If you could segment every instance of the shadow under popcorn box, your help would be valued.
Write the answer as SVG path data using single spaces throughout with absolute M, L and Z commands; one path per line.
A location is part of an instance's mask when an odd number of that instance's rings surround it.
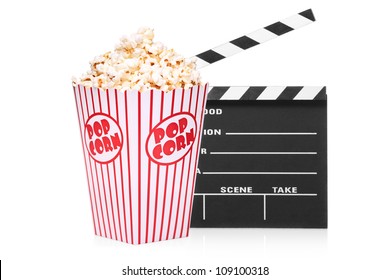
M 167 92 L 156 90 L 144 92 L 109 89 L 90 88 L 79 85 L 74 86 L 74 92 L 82 142 L 95 235 L 133 244 L 138 244 L 187 237 L 189 233 L 196 173 L 208 84 L 187 89 L 177 89 Z

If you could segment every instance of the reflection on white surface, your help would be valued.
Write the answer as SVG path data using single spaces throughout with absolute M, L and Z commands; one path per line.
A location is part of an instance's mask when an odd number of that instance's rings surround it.
M 327 230 L 323 229 L 224 229 L 196 228 L 190 230 L 190 236 L 186 238 L 172 240 L 141 245 L 131 245 L 98 237 L 94 238 L 97 249 L 114 249 L 119 254 L 123 254 L 128 257 L 133 257 L 135 252 L 137 257 L 136 261 L 147 260 L 151 255 L 160 259 L 165 262 L 173 261 L 172 256 L 183 261 L 200 260 L 208 262 L 216 259 L 228 261 L 233 257 L 237 260 L 237 256 L 244 255 L 246 260 L 249 257 L 257 260 L 261 259 L 278 258 L 291 258 L 295 257 L 304 258 L 312 258 L 318 256 L 322 256 L 327 253 Z
M 194 247 L 201 245 L 206 254 L 215 254 L 215 256 L 222 256 L 232 252 L 250 254 L 259 257 L 259 256 L 266 257 L 274 255 L 277 256 L 284 255 L 284 256 L 297 254 L 297 250 L 301 256 L 305 251 L 309 256 L 316 252 L 321 254 L 326 251 L 327 243 L 327 231 L 314 229 L 192 229 L 190 240 Z

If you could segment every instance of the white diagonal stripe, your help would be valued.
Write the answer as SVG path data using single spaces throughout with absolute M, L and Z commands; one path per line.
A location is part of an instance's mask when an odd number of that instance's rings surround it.
M 233 55 L 239 52 L 243 51 L 243 49 L 238 47 L 233 44 L 229 43 L 227 43 L 222 45 L 221 45 L 212 49 L 214 51 L 226 57 L 232 56 Z
M 295 15 L 294 15 L 281 21 L 283 23 L 293 28 L 293 29 L 297 29 L 306 25 L 307 25 L 314 22 L 298 14 L 297 14 Z
M 276 100 L 277 98 L 283 91 L 286 87 L 280 86 L 274 86 L 270 87 L 267 87 L 260 95 L 257 99 L 258 100 Z
M 235 100 L 240 99 L 240 98 L 246 91 L 249 87 L 230 87 L 221 98 L 221 100 Z
M 294 100 L 313 100 L 316 95 L 320 92 L 323 87 L 304 87 L 294 98 Z
M 194 57 L 198 60 L 196 60 L 197 68 L 198 69 L 202 68 L 210 64 L 210 63 L 207 62 L 202 59 L 198 58 L 200 57 Z
M 248 37 L 260 43 L 260 44 L 275 38 L 279 36 L 263 28 L 246 35 Z

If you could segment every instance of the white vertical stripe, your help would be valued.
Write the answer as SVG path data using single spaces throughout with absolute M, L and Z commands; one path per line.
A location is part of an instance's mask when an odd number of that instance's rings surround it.
M 229 42 L 228 43 L 221 45 L 212 49 L 214 51 L 226 57 L 228 57 L 240 52 L 244 50 L 243 49 L 238 47 L 235 45 Z
M 224 94 L 221 98 L 221 100 L 235 100 L 240 99 L 241 96 L 246 92 L 249 87 L 230 87 Z
M 109 219 L 107 213 L 106 203 L 105 198 L 105 192 L 103 182 L 104 184 L 102 173 L 101 165 L 100 163 L 96 163 L 95 168 L 96 166 L 97 176 L 97 187 L 98 187 L 100 191 L 100 195 L 102 210 L 103 217 L 106 230 L 106 234 L 107 238 L 110 238 L 110 226 Z
M 294 98 L 294 100 L 313 100 L 316 95 L 321 91 L 323 87 L 303 87 L 303 88 Z
M 164 190 L 165 182 L 166 166 L 160 166 L 159 168 L 160 176 L 159 174 L 158 191 L 158 201 L 156 217 L 156 224 L 155 237 L 155 241 L 159 241 L 161 226 L 163 207 Z
M 126 222 L 127 240 L 130 244 L 131 240 L 131 231 L 130 214 L 129 183 L 130 185 L 128 170 L 128 158 L 127 135 L 129 135 L 130 140 L 129 144 L 131 149 L 134 133 L 132 134 L 129 126 L 129 132 L 127 132 L 126 127 L 126 122 L 125 99 L 125 93 L 118 92 L 117 96 L 118 100 L 118 123 L 122 131 L 123 137 L 122 143 L 121 157 L 120 157 L 122 164 L 122 174 L 119 166 L 119 171 L 117 170 L 117 176 L 124 180 L 120 186 L 121 190 L 123 186 L 123 197 L 120 197 L 120 201 L 122 201 L 122 209 L 124 206 L 124 210 L 126 217 Z M 128 112 L 138 112 L 133 109 L 128 107 Z M 133 216 L 133 225 L 134 223 L 134 214 Z M 132 205 L 132 209 L 134 209 L 134 205 Z M 133 230 L 133 234 L 135 234 L 134 229 Z M 128 103 L 131 104 L 129 101 L 128 99 Z M 134 104 L 131 105 L 134 106 Z
M 248 37 L 260 43 L 260 44 L 266 42 L 275 38 L 279 36 L 275 34 L 263 28 L 262 28 L 246 35 Z
M 267 87 L 260 95 L 257 99 L 258 100 L 275 100 L 283 91 L 286 87 L 278 86 L 273 86 L 271 87 Z
M 115 231 L 117 240 L 120 240 L 120 228 L 119 226 L 120 222 L 118 214 L 117 209 L 118 202 L 116 198 L 116 194 L 115 179 L 113 171 L 113 164 L 115 163 L 111 162 L 113 163 L 108 164 L 106 168 L 108 167 L 109 179 L 109 185 L 111 189 L 112 205 L 112 209 L 109 210 L 112 211 L 113 209 L 113 223 L 115 223 L 115 230 L 113 227 L 113 236 L 115 239 Z
M 155 236 L 153 235 L 154 225 L 157 217 L 157 213 L 155 217 L 156 205 L 156 195 L 157 191 L 159 191 L 158 195 L 161 195 L 160 191 L 158 188 L 159 181 L 157 179 L 157 173 L 159 168 L 159 175 L 161 173 L 161 169 L 158 165 L 151 161 L 151 171 L 150 190 L 151 188 L 150 197 L 150 201 L 149 224 L 149 236 L 148 241 L 151 242 Z M 153 105 L 152 128 L 157 125 L 160 121 L 160 116 L 161 100 L 162 94 L 161 96 L 161 91 L 157 90 L 153 90 Z M 158 209 L 159 204 L 156 208 Z M 156 224 L 157 227 L 157 221 Z
M 306 25 L 307 25 L 314 22 L 310 20 L 309 19 L 298 14 L 297 14 L 295 15 L 294 15 L 281 21 L 283 23 L 293 28 L 293 29 L 297 29 Z
M 116 176 L 115 175 L 116 190 L 118 197 L 117 204 L 118 202 L 117 208 L 118 206 L 117 211 L 119 207 L 119 211 L 120 221 L 119 220 L 121 230 L 121 234 L 119 234 L 119 239 L 122 235 L 122 241 L 126 243 L 124 215 L 122 197 L 122 193 L 120 169 L 120 160 L 119 162 L 120 157 L 118 156 L 114 161 L 115 168 L 115 172 Z M 123 153 L 123 149 L 122 152 L 120 153 Z
M 148 200 L 147 202 L 148 186 L 148 175 L 149 159 L 145 151 L 145 145 L 147 138 L 149 134 L 150 114 L 152 108 L 150 107 L 151 91 L 141 93 L 141 141 L 140 145 L 141 159 L 141 166 L 140 164 L 141 172 L 141 225 L 140 223 L 141 231 L 141 235 L 140 242 L 145 244 L 146 240 L 146 230 L 147 210 Z
M 169 234 L 168 239 L 170 239 L 174 238 L 173 234 L 174 234 L 176 218 L 178 201 L 179 201 L 180 181 L 180 180 L 183 175 L 181 172 L 183 164 L 183 160 L 182 160 L 177 163 L 176 169 L 176 173 L 174 189 L 174 196 L 172 201 L 171 202 L 172 206 L 171 204 L 172 209 L 170 225 L 169 230 Z
M 184 207 L 186 196 L 185 197 L 187 179 L 189 175 L 188 171 L 189 163 L 190 165 L 189 159 L 190 153 L 188 153 L 185 157 L 184 167 L 182 177 L 181 193 L 179 198 L 180 200 L 180 205 L 178 213 L 178 217 L 176 231 L 175 237 L 174 235 L 173 238 L 179 238 L 180 236 L 183 219 L 183 216 L 185 211 Z M 180 183 L 179 181 L 179 185 L 180 187 Z M 178 171 L 181 172 L 181 171 L 182 170 Z
M 93 95 L 93 103 L 95 111 L 95 113 L 101 113 L 100 108 L 97 88 L 89 88 L 88 91 L 87 90 L 89 96 Z M 93 111 L 92 112 L 90 111 L 91 116 L 93 113 Z M 93 108 L 91 109 L 93 110 Z M 92 99 L 91 100 L 92 102 Z

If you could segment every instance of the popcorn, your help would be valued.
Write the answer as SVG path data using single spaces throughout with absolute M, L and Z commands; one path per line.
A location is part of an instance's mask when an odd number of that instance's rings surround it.
M 141 91 L 146 91 L 152 89 L 156 89 L 166 91 L 170 91 L 176 88 L 189 88 L 195 85 L 201 84 L 201 78 L 199 73 L 196 69 L 196 59 L 186 59 L 182 56 L 176 53 L 173 49 L 169 49 L 160 42 L 154 42 L 154 33 L 153 29 L 144 27 L 139 29 L 137 33 L 129 36 L 123 36 L 113 51 L 95 57 L 90 63 L 90 71 L 80 76 L 80 78 L 72 77 L 74 85 L 79 84 L 89 87 L 96 87 L 104 89 L 113 88 L 123 91 L 133 89 Z

